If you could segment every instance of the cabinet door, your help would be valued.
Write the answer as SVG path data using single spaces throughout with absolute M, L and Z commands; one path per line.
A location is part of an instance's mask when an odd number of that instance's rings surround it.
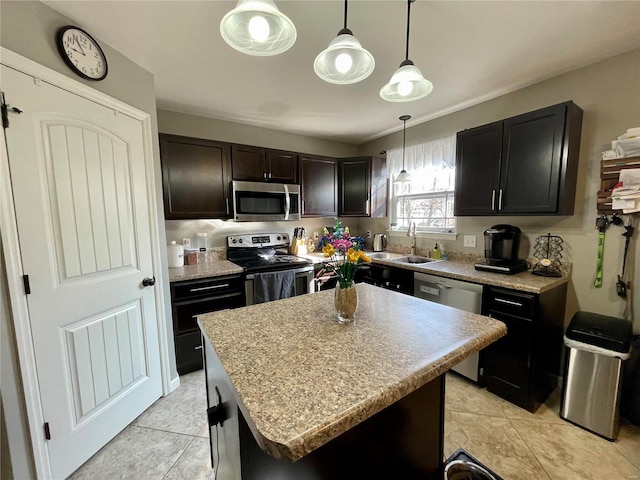
M 507 335 L 485 349 L 484 357 L 488 391 L 495 393 L 507 399 L 518 403 L 529 396 L 530 363 L 531 359 L 533 331 L 532 320 L 489 310 L 489 316 L 506 323 L 507 329 Z
M 164 134 L 160 134 L 160 139 L 165 215 L 165 219 L 226 218 L 230 217 L 229 204 L 230 156 L 230 145 L 222 142 Z
M 454 216 L 494 215 L 497 210 L 497 190 L 499 183 L 501 150 L 502 146 L 502 121 L 460 132 L 457 136 L 455 198 L 454 207 Z
M 561 169 L 563 154 L 564 130 L 566 106 L 562 104 L 504 120 L 503 153 L 498 200 L 500 213 L 505 214 L 523 214 L 552 213 L 557 212 Z
M 280 183 L 298 183 L 298 154 L 293 152 L 266 149 L 266 161 L 268 182 L 269 181 Z
M 319 216 L 337 216 L 337 168 L 336 159 L 332 158 L 300 154 L 299 159 L 301 178 L 302 208 L 302 216 L 308 217 Z
M 371 181 L 371 160 L 368 156 L 350 159 L 340 159 L 338 162 L 338 200 L 339 216 L 369 216 L 371 212 L 370 203 Z
M 387 216 L 387 203 L 389 186 L 388 179 L 388 175 L 386 162 L 386 158 L 380 157 L 371 157 L 371 183 L 370 206 L 370 217 L 375 218 L 382 218 Z
M 237 145 L 235 144 L 231 146 L 231 153 L 233 177 L 234 180 L 251 181 L 267 181 L 267 171 L 265 167 L 265 148 L 243 145 Z

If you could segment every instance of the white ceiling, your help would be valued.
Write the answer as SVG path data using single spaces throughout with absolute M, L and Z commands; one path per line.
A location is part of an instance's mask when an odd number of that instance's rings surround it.
M 408 103 L 389 103 L 379 98 L 379 91 L 405 57 L 406 0 L 385 1 L 349 1 L 348 26 L 375 59 L 377 65 L 371 77 L 352 85 L 333 85 L 320 80 L 313 71 L 313 61 L 343 26 L 343 1 L 276 1 L 277 7 L 295 23 L 299 38 L 290 50 L 275 57 L 257 57 L 241 54 L 224 43 L 219 32 L 220 19 L 237 4 L 231 1 L 70 1 L 48 0 L 44 2 L 155 75 L 157 107 L 355 144 L 361 143 L 401 129 L 400 115 L 411 114 L 408 126 L 434 118 L 640 46 L 640 1 L 416 1 L 411 8 L 410 58 L 435 87 L 427 98 Z

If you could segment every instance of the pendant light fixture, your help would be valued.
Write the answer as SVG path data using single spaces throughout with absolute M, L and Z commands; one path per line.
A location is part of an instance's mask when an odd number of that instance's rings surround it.
M 314 70 L 320 78 L 330 83 L 339 84 L 350 84 L 358 82 L 368 77 L 374 69 L 375 63 L 373 56 L 367 51 L 353 35 L 352 31 L 347 28 L 347 0 L 344 1 L 344 28 L 339 31 L 336 38 L 331 41 L 327 49 L 323 50 L 316 58 L 314 62 Z
M 394 183 L 406 183 L 411 181 L 411 177 L 409 173 L 405 169 L 405 155 L 406 133 L 406 122 L 412 117 L 409 115 L 403 115 L 398 118 L 403 122 L 403 137 L 402 160 L 402 169 L 395 179 Z
M 297 34 L 294 24 L 287 16 L 280 12 L 272 0 L 239 0 L 236 8 L 227 13 L 223 18 L 220 24 L 220 29 L 223 39 L 233 48 L 245 54 L 257 56 L 270 56 L 282 53 L 290 48 L 295 42 Z
M 380 91 L 380 95 L 382 99 L 392 102 L 406 102 L 420 99 L 428 95 L 433 89 L 433 84 L 429 81 L 425 79 L 420 71 L 409 58 L 409 41 L 410 19 L 410 10 L 411 4 L 416 0 L 408 0 L 407 28 L 406 35 L 406 52 L 405 59 L 392 76 L 388 84 L 383 87 Z

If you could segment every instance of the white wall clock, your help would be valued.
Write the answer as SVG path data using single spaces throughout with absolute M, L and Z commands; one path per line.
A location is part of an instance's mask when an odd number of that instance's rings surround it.
M 85 31 L 78 27 L 74 26 L 65 26 L 58 30 L 56 41 L 58 49 L 62 57 L 69 67 L 76 73 L 86 79 L 99 81 L 103 79 L 107 76 L 108 68 L 106 57 L 104 53 L 96 40 Z

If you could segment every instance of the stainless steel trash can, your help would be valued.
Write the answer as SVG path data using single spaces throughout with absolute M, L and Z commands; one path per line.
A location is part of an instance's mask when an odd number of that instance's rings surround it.
M 586 312 L 577 312 L 572 319 L 564 338 L 564 342 L 567 349 L 566 365 L 560 413 L 562 418 L 605 438 L 615 440 L 617 436 L 619 424 L 619 408 L 624 362 L 629 356 L 632 338 L 632 323 L 625 320 Z

